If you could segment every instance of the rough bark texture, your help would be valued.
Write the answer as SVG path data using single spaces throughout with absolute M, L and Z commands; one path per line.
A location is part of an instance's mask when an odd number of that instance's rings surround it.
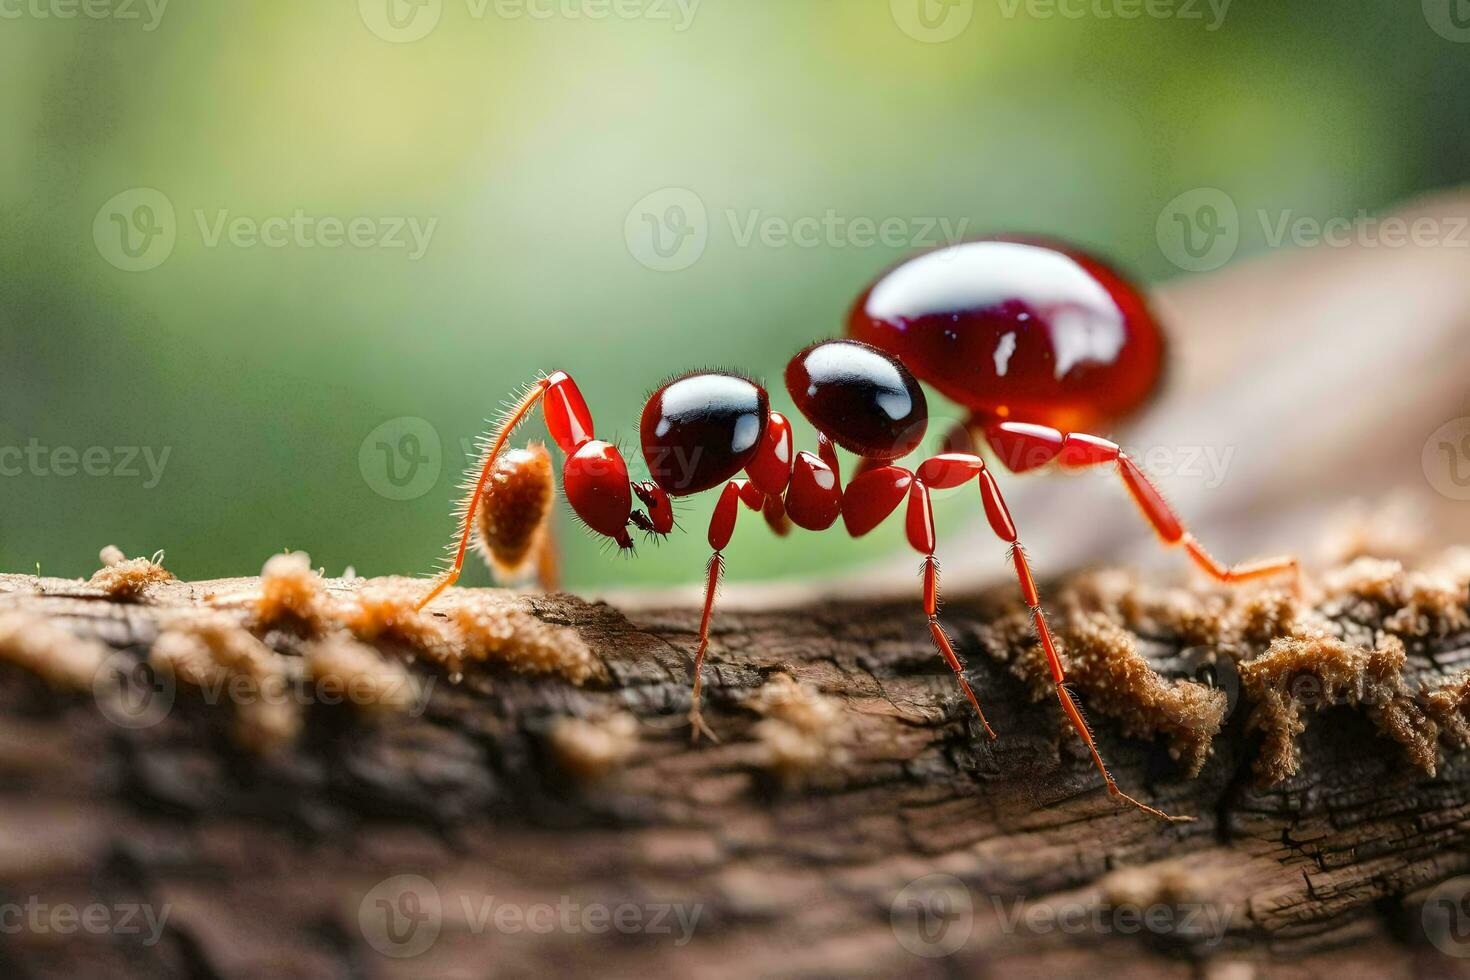
M 1465 912 L 1423 899 L 1438 884 L 1470 870 L 1470 759 L 1450 747 L 1432 778 L 1356 703 L 1307 712 L 1299 772 L 1272 786 L 1260 786 L 1251 699 L 1236 695 L 1200 774 L 1190 779 L 1163 739 L 1128 737 L 1098 690 L 1077 689 L 1122 788 L 1195 823 L 1166 825 L 1113 802 L 1051 699 L 1025 676 L 1031 644 L 1007 589 L 949 600 L 943 614 L 1000 739 L 986 741 L 930 642 L 914 599 L 720 613 L 708 675 L 707 717 L 722 743 L 688 743 L 688 656 L 697 610 L 620 609 L 567 597 L 462 592 L 454 601 L 514 609 L 579 635 L 607 672 L 582 684 L 473 661 L 447 672 L 420 655 L 410 670 L 431 689 L 422 707 L 371 720 L 347 706 L 309 705 L 295 738 L 266 751 L 241 746 L 237 706 L 220 706 L 182 683 L 168 714 L 147 728 L 120 727 L 87 693 L 30 666 L 0 663 L 0 905 L 145 905 L 168 913 L 160 938 L 49 927 L 0 930 L 0 972 L 7 976 L 441 977 L 573 972 L 602 975 L 980 975 L 1013 978 L 1127 970 L 1129 976 L 1461 975 L 1460 963 L 1427 940 L 1424 922 Z M 123 599 L 78 582 L 0 575 L 0 612 L 145 659 L 162 631 L 209 604 L 249 625 L 260 580 L 151 584 Z M 1406 688 L 1437 687 L 1470 662 L 1469 635 L 1455 616 L 1406 627 L 1395 604 L 1360 591 L 1317 601 L 1315 615 L 1353 643 L 1395 632 L 1407 646 Z M 1158 615 L 1169 604 L 1225 601 L 1182 591 L 1133 602 L 1124 590 L 1125 613 L 1107 612 L 1163 676 L 1194 674 L 1202 643 L 1197 617 Z M 1052 588 L 1062 640 L 1073 651 L 1095 582 Z M 253 625 L 267 647 L 294 661 L 312 625 Z M 687 945 L 675 913 L 653 923 L 665 902 L 698 919 Z M 393 659 L 412 653 L 402 636 L 379 636 L 375 646 Z M 345 603 L 365 588 L 361 580 L 326 584 Z M 968 928 L 962 949 L 940 957 L 946 939 Z M 1248 638 L 1245 659 L 1261 654 L 1271 636 Z M 568 717 L 594 720 L 588 730 L 567 729 Z M 598 917 L 625 914 L 628 933 Z M 811 710 L 782 713 L 782 697 Z

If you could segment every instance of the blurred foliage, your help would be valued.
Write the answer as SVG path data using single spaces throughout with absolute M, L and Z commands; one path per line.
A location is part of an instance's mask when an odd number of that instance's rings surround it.
M 471 0 L 444 0 L 435 30 L 414 43 L 391 43 L 370 31 L 357 2 L 170 3 L 152 31 L 143 20 L 37 17 L 67 0 L 7 0 L 0 26 L 0 446 L 169 448 L 163 479 L 60 474 L 65 465 L 0 478 L 0 568 L 77 576 L 90 572 L 104 543 L 141 555 L 163 547 L 175 572 L 190 577 L 248 573 L 279 548 L 303 549 L 334 574 L 350 564 L 363 574 L 427 572 L 447 537 L 461 445 L 511 390 L 541 369 L 566 368 L 582 383 L 601 429 L 632 443 L 642 398 L 661 377 L 698 365 L 736 366 L 776 384 L 791 352 L 837 330 L 851 297 L 908 248 L 741 245 L 728 216 L 945 217 L 970 229 L 1052 232 L 1093 246 L 1152 281 L 1175 273 L 1154 237 L 1160 208 L 1190 187 L 1222 187 L 1242 206 L 1325 216 L 1350 214 L 1465 177 L 1470 48 L 1431 31 L 1418 3 L 1237 0 L 1215 31 L 1203 20 L 1007 15 L 1011 2 L 976 0 L 973 23 L 949 43 L 921 43 L 898 29 L 887 0 L 703 0 L 687 31 L 666 20 L 505 17 Z M 199 220 L 294 214 L 438 220 L 426 254 L 415 262 L 404 249 L 211 246 Z M 636 262 L 623 233 L 633 203 L 663 187 L 691 188 L 709 208 L 708 250 L 686 271 L 657 273 Z M 159 189 L 176 209 L 177 243 L 165 262 L 147 272 L 125 272 L 102 258 L 92 228 L 103 202 L 135 186 Z M 573 586 L 696 580 L 710 499 L 686 503 L 678 539 L 622 562 L 583 542 L 562 518 Z M 427 492 L 406 501 L 378 495 L 359 467 L 359 448 L 377 425 L 400 415 L 426 418 L 444 440 L 443 472 Z M 754 519 L 739 530 L 731 570 L 738 577 L 802 574 L 876 556 L 895 545 L 897 529 L 854 544 L 838 533 L 776 543 Z M 940 521 L 973 520 L 973 499 L 945 502 Z M 1241 257 L 1268 248 L 1259 228 L 1244 222 Z

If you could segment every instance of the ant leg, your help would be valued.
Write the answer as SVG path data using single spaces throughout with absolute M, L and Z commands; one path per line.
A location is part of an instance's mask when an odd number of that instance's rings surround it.
M 983 711 L 964 673 L 964 667 L 938 619 L 939 597 L 939 564 L 935 554 L 936 539 L 929 488 L 919 478 L 911 484 L 906 519 L 906 532 L 910 544 L 924 556 L 922 568 L 924 606 L 929 628 L 937 650 L 954 673 L 958 683 L 974 709 L 987 735 L 993 740 L 997 737 L 986 719 Z
M 989 471 L 982 468 L 979 477 L 983 505 L 993 532 L 1012 547 L 1012 560 L 1025 602 L 1030 609 L 1040 643 L 1046 656 L 1061 707 L 1088 749 L 1094 765 L 1103 777 L 1110 794 L 1153 816 L 1172 822 L 1190 822 L 1193 817 L 1173 817 L 1122 792 L 1106 767 L 1087 724 L 1065 684 L 1065 672 L 1040 603 L 1039 592 L 1022 544 L 998 486 Z
M 541 541 L 536 558 L 536 578 L 543 592 L 559 592 L 561 587 L 560 560 L 558 545 L 551 521 L 549 519 L 543 528 Z
M 1055 458 L 1064 467 L 1074 469 L 1111 464 L 1161 541 L 1168 547 L 1182 545 L 1192 561 L 1214 579 L 1228 585 L 1286 574 L 1292 575 L 1296 586 L 1300 588 L 1300 567 L 1296 557 L 1282 556 L 1229 566 L 1215 560 L 1188 530 L 1157 488 L 1136 463 L 1113 442 L 1083 433 L 1065 433 L 1045 427 L 1002 422 L 988 430 L 989 439 L 1001 458 L 1021 461 L 1021 468 L 1010 467 L 1018 472 Z
M 1066 676 L 1055 642 L 1043 612 L 1036 583 L 1015 525 L 993 476 L 978 455 L 951 452 L 934 457 L 922 463 L 916 472 L 916 482 L 927 488 L 946 489 L 960 486 L 972 479 L 977 479 L 987 520 L 996 536 L 1011 547 L 1011 559 L 1024 602 L 1030 611 L 1040 644 L 1046 656 L 1057 696 L 1063 711 L 1086 746 L 1111 795 L 1155 817 L 1176 822 L 1192 821 L 1190 817 L 1176 818 L 1143 803 L 1122 792 L 1107 769 L 1088 726 L 1065 684 Z M 911 503 L 908 528 L 911 543 L 917 547 L 927 544 L 932 532 L 925 533 L 923 516 L 916 516 Z
M 783 499 L 778 495 L 766 496 L 763 508 L 763 515 L 772 532 L 779 537 L 784 537 L 788 536 L 793 525 L 786 511 Z
M 853 537 L 858 537 L 874 529 L 896 510 L 907 494 L 906 534 L 911 545 L 923 555 L 924 601 L 929 628 L 938 652 L 954 672 L 961 688 L 974 708 L 986 732 L 992 739 L 996 738 L 964 674 L 964 668 L 937 618 L 939 595 L 938 563 L 934 554 L 936 540 L 929 489 L 955 486 L 977 473 L 981 462 L 975 457 L 968 457 L 974 464 L 957 483 L 950 472 L 939 473 L 933 463 L 922 466 L 918 476 L 902 467 L 887 465 L 867 466 L 854 477 L 842 499 L 842 514 L 845 526 Z
M 428 591 L 415 607 L 420 610 L 458 580 L 474 529 L 476 517 L 496 463 L 513 432 L 527 417 L 538 403 L 543 403 L 543 415 L 553 438 L 564 452 L 571 453 L 594 437 L 591 413 L 574 381 L 563 371 L 539 378 L 522 392 L 482 441 L 483 450 L 478 478 L 465 487 L 469 492 L 458 513 L 460 529 L 457 545 L 451 544 L 453 555 L 450 565 L 433 580 Z
M 706 586 L 697 647 L 694 655 L 691 706 L 688 717 L 691 727 L 691 738 L 696 742 L 702 733 L 717 743 L 719 739 L 703 720 L 701 709 L 702 667 L 709 644 L 709 635 L 715 599 L 725 568 L 723 552 L 733 534 L 739 506 L 742 502 L 752 510 L 763 510 L 766 496 L 753 484 L 746 480 L 731 480 L 726 484 L 716 505 L 709 524 L 708 539 L 713 552 L 707 567 Z

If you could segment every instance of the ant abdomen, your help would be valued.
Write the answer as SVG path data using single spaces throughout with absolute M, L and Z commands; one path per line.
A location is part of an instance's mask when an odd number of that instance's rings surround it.
M 1163 371 L 1164 337 L 1142 291 L 1101 261 L 1074 247 L 1041 239 L 995 238 L 969 241 L 916 256 L 885 272 L 858 298 L 849 315 L 847 335 L 897 356 L 916 377 L 985 421 L 1006 419 L 1084 431 L 1102 430 L 1138 409 L 1158 387 Z

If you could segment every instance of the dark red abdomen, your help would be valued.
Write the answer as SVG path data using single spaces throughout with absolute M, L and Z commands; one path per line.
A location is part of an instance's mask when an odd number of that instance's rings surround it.
M 849 316 L 848 335 L 897 355 L 917 377 L 983 419 L 1005 419 L 1045 424 L 1069 431 L 1100 431 L 1142 406 L 1158 386 L 1163 372 L 1164 343 L 1161 331 L 1141 292 L 1099 261 L 1070 247 L 1034 239 L 985 239 L 921 254 L 886 272 L 860 296 Z

